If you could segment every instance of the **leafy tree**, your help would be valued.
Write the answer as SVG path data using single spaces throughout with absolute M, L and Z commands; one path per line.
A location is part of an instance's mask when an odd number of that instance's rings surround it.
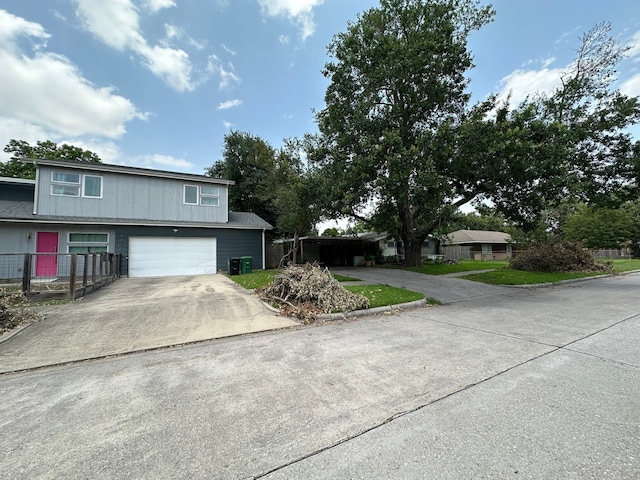
M 583 205 L 573 214 L 568 217 L 564 226 L 564 235 L 566 239 L 581 242 L 588 248 L 596 248 L 615 249 L 620 248 L 632 240 L 638 238 L 637 226 L 631 214 L 625 209 L 596 208 Z
M 35 179 L 35 166 L 30 163 L 26 163 L 22 160 L 33 159 L 49 159 L 101 163 L 100 157 L 93 152 L 72 145 L 66 144 L 59 145 L 50 141 L 39 141 L 33 146 L 23 140 L 19 140 L 11 139 L 4 149 L 5 153 L 12 153 L 11 159 L 4 163 L 0 163 L 0 176 L 18 178 Z
M 275 227 L 274 236 L 297 236 L 311 233 L 318 218 L 318 210 L 314 205 L 317 193 L 313 175 L 307 171 L 301 156 L 303 149 L 302 142 L 296 139 L 285 140 L 282 148 L 276 150 L 261 138 L 250 134 L 234 131 L 225 136 L 223 158 L 205 171 L 208 175 L 234 181 L 235 185 L 229 190 L 229 205 L 231 210 L 254 212 Z
M 443 234 L 462 229 L 471 230 L 496 231 L 503 231 L 510 224 L 507 220 L 493 209 L 486 207 L 479 208 L 477 212 L 470 212 L 466 213 L 458 212 L 454 214 L 451 220 L 446 224 L 446 228 L 441 229 Z
M 631 189 L 630 177 L 638 172 L 638 146 L 633 145 L 629 136 L 621 132 L 640 117 L 638 101 L 610 91 L 611 72 L 625 50 L 610 41 L 601 27 L 586 35 L 574 66 L 564 74 L 562 86 L 550 96 L 531 99 L 513 109 L 506 103 L 497 105 L 494 97 L 469 108 L 465 72 L 472 67 L 472 56 L 467 50 L 467 35 L 492 20 L 494 11 L 471 0 L 382 0 L 380 6 L 366 11 L 328 46 L 335 61 L 327 64 L 323 73 L 331 80 L 325 96 L 326 107 L 316 115 L 321 134 L 309 158 L 318 163 L 331 181 L 326 183 L 324 207 L 335 214 L 365 220 L 402 238 L 406 249 L 405 264 L 419 265 L 421 242 L 440 225 L 449 220 L 461 205 L 491 200 L 501 214 L 525 227 L 536 225 L 539 213 L 569 195 L 595 200 L 614 190 Z
M 224 137 L 223 159 L 218 161 L 205 171 L 207 175 L 228 180 L 234 181 L 235 185 L 229 189 L 229 207 L 230 211 L 253 212 L 274 226 L 276 225 L 277 215 L 273 203 L 269 201 L 272 188 L 271 181 L 275 166 L 275 150 L 267 142 L 260 138 L 244 132 L 232 131 Z
M 326 229 L 322 232 L 321 236 L 326 237 L 336 237 L 340 236 L 340 232 L 338 228 L 332 227 Z

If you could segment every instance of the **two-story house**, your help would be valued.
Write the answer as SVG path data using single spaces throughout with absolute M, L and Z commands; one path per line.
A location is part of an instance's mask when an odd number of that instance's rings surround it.
M 49 160 L 32 160 L 36 167 L 36 180 L 0 178 L 0 253 L 68 253 L 109 252 L 122 254 L 121 272 L 131 277 L 206 274 L 226 270 L 229 257 L 252 256 L 254 268 L 264 268 L 265 234 L 272 226 L 253 213 L 228 211 L 228 190 L 234 182 L 204 176 L 106 164 Z M 36 255 L 35 276 L 54 276 L 55 265 L 42 261 L 38 264 Z

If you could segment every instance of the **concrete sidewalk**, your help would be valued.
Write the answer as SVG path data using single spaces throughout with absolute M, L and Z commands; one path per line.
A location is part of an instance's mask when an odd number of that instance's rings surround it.
M 258 299 L 223 275 L 143 278 L 123 278 L 75 302 L 57 306 L 41 307 L 41 312 L 47 316 L 44 321 L 32 324 L 0 345 L 0 373 L 131 352 L 256 332 L 298 326 L 294 320 L 277 316 Z

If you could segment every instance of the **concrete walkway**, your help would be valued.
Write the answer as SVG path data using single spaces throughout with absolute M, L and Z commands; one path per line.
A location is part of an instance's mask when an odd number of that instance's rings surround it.
M 291 319 L 277 316 L 255 297 L 223 275 L 204 275 L 200 276 L 142 278 L 123 278 L 75 302 L 57 306 L 41 307 L 41 312 L 47 316 L 44 321 L 32 324 L 9 339 L 0 343 L 0 373 L 113 355 L 199 341 L 296 326 L 298 323 Z
M 359 279 L 366 283 L 389 285 L 422 293 L 427 297 L 432 297 L 446 304 L 487 297 L 491 297 L 507 293 L 512 290 L 507 287 L 485 284 L 461 279 L 446 275 L 427 275 L 400 269 L 384 268 L 351 267 L 347 268 L 331 268 L 332 272 Z

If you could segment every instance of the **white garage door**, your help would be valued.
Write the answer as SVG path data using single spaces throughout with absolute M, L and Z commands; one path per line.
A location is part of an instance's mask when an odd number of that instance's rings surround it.
M 209 274 L 216 273 L 216 238 L 175 238 L 153 237 L 129 237 L 129 264 L 128 273 L 129 277 L 141 277 Z

